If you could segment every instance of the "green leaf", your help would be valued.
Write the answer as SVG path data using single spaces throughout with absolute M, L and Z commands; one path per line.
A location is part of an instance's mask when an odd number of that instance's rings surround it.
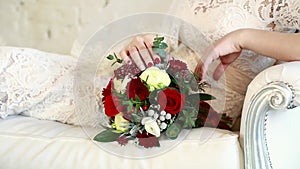
M 174 123 L 170 125 L 166 131 L 166 136 L 171 139 L 176 139 L 181 131 L 182 129 L 180 125 L 176 123 Z
M 167 55 L 165 51 L 161 51 L 157 54 L 160 55 L 162 57 L 166 57 L 166 55 Z
M 121 63 L 120 64 L 124 61 L 123 60 L 118 58 L 117 61 L 117 63 Z
M 157 52 L 158 54 L 161 49 L 157 48 L 156 48 L 151 49 L 153 50 L 153 52 L 157 54 Z
M 159 48 L 161 49 L 165 49 L 169 46 L 165 43 L 163 42 L 159 44 Z
M 123 133 L 117 133 L 113 131 L 115 130 L 106 130 L 104 131 L 103 131 L 98 134 L 94 137 L 94 140 L 100 142 L 110 142 L 118 140 L 116 139 Z
M 133 108 L 133 104 L 130 102 L 127 108 L 127 110 L 129 113 L 132 109 Z
M 163 41 L 164 39 L 164 37 L 158 37 L 158 36 L 153 39 L 156 41 Z
M 215 97 L 209 94 L 203 93 L 198 93 L 194 94 L 188 95 L 186 99 L 192 101 L 204 101 L 217 99 Z
M 160 44 L 160 41 L 154 41 L 153 43 L 153 47 L 156 48 L 158 48 Z
M 109 54 L 106 58 L 110 60 L 113 60 L 114 58 L 114 56 L 110 54 L 110 56 Z

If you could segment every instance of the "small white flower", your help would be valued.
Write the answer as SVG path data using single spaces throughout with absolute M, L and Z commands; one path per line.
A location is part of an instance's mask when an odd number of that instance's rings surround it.
M 160 135 L 160 129 L 157 123 L 156 124 L 156 120 L 150 117 L 144 117 L 141 122 L 143 126 L 144 125 L 145 126 L 145 130 L 149 133 L 157 137 L 161 136 Z

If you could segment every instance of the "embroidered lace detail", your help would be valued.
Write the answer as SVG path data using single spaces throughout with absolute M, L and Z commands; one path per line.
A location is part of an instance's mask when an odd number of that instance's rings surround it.
M 286 31 L 286 28 L 299 28 L 300 16 L 300 1 L 296 0 L 191 0 L 185 1 L 175 0 L 170 11 L 170 13 L 197 27 L 199 31 L 203 33 L 206 39 L 211 43 L 232 31 L 242 28 L 251 28 L 275 31 Z M 241 55 L 231 66 L 237 72 L 230 72 L 232 73 L 241 72 L 247 80 L 247 82 L 255 77 L 259 72 L 272 65 L 276 62 L 274 59 L 268 58 L 257 54 L 251 51 L 244 50 Z M 240 84 L 234 82 L 229 84 L 228 89 L 226 89 L 226 101 L 228 101 L 225 110 L 226 111 L 230 110 L 230 108 L 241 105 L 246 91 L 247 83 L 243 86 L 239 87 Z M 180 39 L 193 44 L 195 39 L 193 30 L 189 27 L 178 24 L 174 24 L 175 28 L 170 33 L 174 36 Z M 232 81 L 234 76 L 227 73 L 226 81 Z M 233 116 L 237 116 L 240 112 L 225 112 Z
M 74 70 L 77 60 L 70 56 L 46 53 L 37 50 L 5 47 L 0 49 L 1 55 L 0 65 L 1 70 L 0 79 L 0 115 L 3 119 L 6 115 L 21 114 L 41 119 L 54 120 L 66 123 L 78 125 L 81 124 L 94 125 L 98 120 L 92 116 L 88 120 L 83 113 L 75 113 L 74 109 L 75 105 L 73 86 L 74 76 Z M 82 90 L 85 91 L 83 88 L 89 86 L 83 86 Z

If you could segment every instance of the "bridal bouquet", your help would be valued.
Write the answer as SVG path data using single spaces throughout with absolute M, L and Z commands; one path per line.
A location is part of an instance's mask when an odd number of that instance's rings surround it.
M 94 140 L 101 142 L 109 142 L 116 141 L 121 145 L 126 145 L 129 140 L 133 140 L 138 145 L 147 148 L 159 146 L 159 138 L 163 135 L 170 139 L 176 139 L 180 133 L 182 129 L 197 127 L 201 127 L 205 123 L 211 126 L 219 127 L 220 116 L 214 111 L 206 101 L 214 99 L 211 95 L 204 93 L 204 83 L 198 83 L 194 74 L 188 68 L 187 64 L 180 60 L 170 59 L 167 63 L 153 66 L 141 71 L 133 64 L 129 65 L 125 64 L 113 71 L 114 75 L 102 91 L 101 100 L 99 104 L 103 106 L 103 111 L 109 120 L 109 127 L 94 137 Z M 166 56 L 164 49 L 168 46 L 163 41 L 164 37 L 156 37 L 154 40 L 153 51 L 157 53 L 162 57 Z M 115 55 L 109 55 L 107 58 L 111 60 L 115 59 L 114 64 L 123 62 Z M 228 127 L 225 123 L 221 123 L 225 128 Z

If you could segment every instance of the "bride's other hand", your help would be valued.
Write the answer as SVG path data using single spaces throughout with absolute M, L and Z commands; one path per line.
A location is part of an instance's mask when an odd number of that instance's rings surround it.
M 232 32 L 226 35 L 222 38 L 217 41 L 207 50 L 207 54 L 203 58 L 201 63 L 200 61 L 195 70 L 202 79 L 210 63 L 219 58 L 221 62 L 216 69 L 213 75 L 214 79 L 218 80 L 224 72 L 227 67 L 238 58 L 242 50 L 243 49 L 252 50 L 258 54 L 272 58 L 277 60 L 286 61 L 300 61 L 300 50 L 299 46 L 300 42 L 300 34 L 286 33 L 270 31 L 253 29 L 241 29 Z
M 242 50 L 241 43 L 240 44 L 241 34 L 241 30 L 240 30 L 229 33 L 220 39 L 214 42 L 206 51 L 206 52 L 197 65 L 194 72 L 200 76 L 202 80 L 203 79 L 207 70 L 209 65 L 215 60 L 220 59 L 220 63 L 215 70 L 213 76 L 214 79 L 217 80 L 220 78 L 228 66 L 238 58 Z
M 124 49 L 120 51 L 120 55 L 122 59 L 123 59 L 125 64 L 136 64 L 140 70 L 144 70 L 146 67 L 150 67 L 156 64 L 160 63 L 160 57 L 156 54 L 153 53 L 152 49 L 154 38 L 154 36 L 150 35 L 146 35 L 142 36 L 137 36 L 132 39 L 132 40 Z

